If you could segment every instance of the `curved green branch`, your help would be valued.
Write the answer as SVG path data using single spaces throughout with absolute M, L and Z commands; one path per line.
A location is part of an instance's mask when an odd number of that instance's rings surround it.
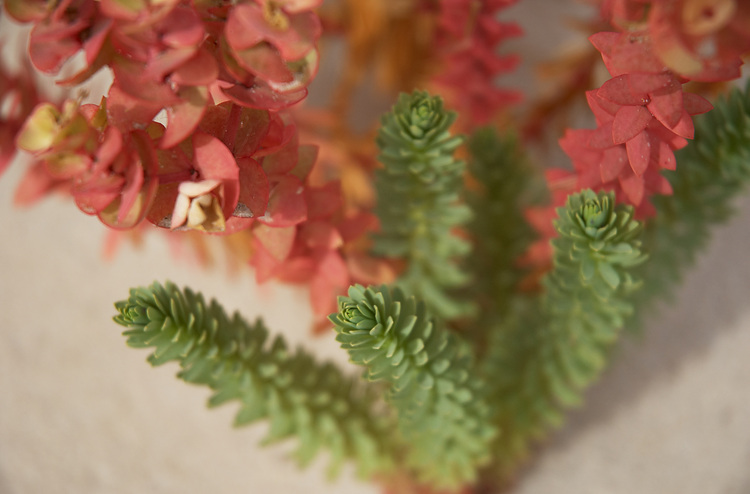
M 474 314 L 472 303 L 457 300 L 449 292 L 465 285 L 469 281 L 466 274 L 458 265 L 459 259 L 470 251 L 469 243 L 453 234 L 452 230 L 466 222 L 470 216 L 470 210 L 458 200 L 463 187 L 464 162 L 454 159 L 453 154 L 463 138 L 451 136 L 449 129 L 456 117 L 455 113 L 445 111 L 440 97 L 432 97 L 426 92 L 416 91 L 410 95 L 401 94 L 394 108 L 383 116 L 377 139 L 380 150 L 379 158 L 385 168 L 376 172 L 377 205 L 375 211 L 381 222 L 381 230 L 375 237 L 374 252 L 381 256 L 405 258 L 408 264 L 398 283 L 406 291 L 423 299 L 432 312 L 445 320 Z
M 499 405 L 497 419 L 503 433 L 498 438 L 495 451 L 502 469 L 507 471 L 526 454 L 530 440 L 538 437 L 561 421 L 563 407 L 579 404 L 582 390 L 600 374 L 608 359 L 608 352 L 633 308 L 628 298 L 640 284 L 630 272 L 646 260 L 640 249 L 641 224 L 633 219 L 633 207 L 616 205 L 613 193 L 587 191 L 569 196 L 566 207 L 559 208 L 555 226 L 560 236 L 554 240 L 554 268 L 543 281 L 545 292 L 540 300 L 520 306 L 493 335 L 484 375 L 496 377 L 493 388 L 493 402 Z
M 147 360 L 155 366 L 174 360 L 179 362 L 182 369 L 177 376 L 187 382 L 209 386 L 215 392 L 209 400 L 209 406 L 216 406 L 231 400 L 238 400 L 241 406 L 234 423 L 239 426 L 263 419 L 270 419 L 270 430 L 264 443 L 269 443 L 293 436 L 300 440 L 296 456 L 301 465 L 307 464 L 322 447 L 330 450 L 332 458 L 330 471 L 333 476 L 344 460 L 354 459 L 361 475 L 366 476 L 386 470 L 392 461 L 389 431 L 393 426 L 377 414 L 376 397 L 330 363 L 319 363 L 302 350 L 290 351 L 282 338 L 276 337 L 269 344 L 267 330 L 260 320 L 250 325 L 236 313 L 230 318 L 216 301 L 206 304 L 202 296 L 188 289 L 182 290 L 171 283 L 165 285 L 155 284 L 131 290 L 129 298 L 115 304 L 119 314 L 113 320 L 126 328 L 127 343 L 130 347 L 155 349 Z
M 478 467 L 489 461 L 489 445 L 496 432 L 490 425 L 490 411 L 485 401 L 484 383 L 475 376 L 472 359 L 465 345 L 430 316 L 424 304 L 413 297 L 407 297 L 399 287 L 392 290 L 385 286 L 364 288 L 358 285 L 350 288 L 348 296 L 339 298 L 339 312 L 330 316 L 337 332 L 337 341 L 348 351 L 352 361 L 367 368 L 367 375 L 370 380 L 382 380 L 391 384 L 388 400 L 398 413 L 399 429 L 407 447 L 407 461 L 421 480 L 442 487 L 458 487 L 474 480 Z

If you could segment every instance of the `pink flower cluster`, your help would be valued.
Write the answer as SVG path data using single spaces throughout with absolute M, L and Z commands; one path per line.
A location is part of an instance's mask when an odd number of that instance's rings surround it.
M 443 64 L 435 79 L 443 90 L 448 89 L 452 107 L 458 110 L 464 122 L 472 128 L 488 123 L 500 110 L 521 100 L 521 92 L 505 89 L 497 85 L 497 76 L 514 70 L 520 61 L 517 55 L 499 55 L 498 48 L 500 43 L 510 38 L 520 36 L 523 32 L 518 24 L 499 22 L 498 15 L 501 10 L 514 4 L 518 0 L 440 0 L 435 48 Z
M 601 32 L 590 37 L 591 42 L 601 54 L 611 78 L 598 89 L 587 92 L 588 103 L 596 119 L 597 129 L 569 129 L 560 141 L 561 147 L 572 160 L 574 171 L 552 170 L 546 175 L 553 194 L 553 206 L 529 212 L 529 218 L 546 238 L 532 248 L 529 257 L 539 260 L 549 257 L 548 239 L 555 235 L 550 223 L 556 208 L 563 204 L 568 194 L 586 188 L 615 191 L 619 201 L 632 204 L 641 218 L 654 213 L 649 197 L 654 194 L 670 194 L 672 189 L 660 170 L 676 170 L 675 151 L 685 146 L 695 133 L 691 116 L 709 111 L 713 106 L 700 95 L 683 91 L 683 84 L 691 80 L 711 81 L 730 80 L 739 76 L 740 55 L 750 50 L 750 4 L 731 0 L 710 1 L 700 0 L 605 0 L 601 10 L 620 32 Z

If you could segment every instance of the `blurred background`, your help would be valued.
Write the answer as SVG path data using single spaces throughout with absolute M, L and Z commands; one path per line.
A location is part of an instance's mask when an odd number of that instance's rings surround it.
M 294 443 L 260 448 L 265 424 L 233 430 L 234 405 L 206 410 L 207 390 L 175 380 L 176 363 L 154 369 L 144 361 L 148 352 L 126 348 L 119 326 L 112 322 L 113 302 L 125 298 L 130 287 L 168 279 L 219 299 L 228 310 L 239 309 L 248 320 L 262 314 L 268 326 L 325 358 L 347 361 L 329 333 L 313 339 L 309 335 L 310 312 L 306 290 L 271 284 L 256 287 L 250 270 L 230 275 L 228 266 L 201 267 L 187 252 L 177 256 L 163 235 L 147 235 L 139 250 L 123 245 L 112 260 L 103 259 L 105 229 L 95 218 L 82 215 L 71 201 L 54 196 L 27 210 L 13 207 L 13 193 L 24 169 L 23 159 L 18 159 L 0 179 L 0 371 L 0 494 L 53 493 L 204 493 L 209 492 L 366 494 L 380 492 L 374 485 L 358 482 L 349 470 L 335 482 L 326 481 L 324 456 L 303 472 L 286 458 Z M 571 413 L 565 426 L 540 447 L 535 460 L 525 468 L 513 493 L 524 494 L 662 494 L 750 494 L 750 285 L 750 197 L 737 205 L 739 213 L 731 222 L 716 229 L 714 239 L 678 291 L 675 302 L 651 317 L 641 337 L 628 337 L 617 351 L 610 369 L 588 393 L 584 407 Z M 527 34 L 503 47 L 522 56 L 523 67 L 503 81 L 506 86 L 542 91 L 532 83 L 534 64 L 551 58 L 562 44 L 585 42 L 560 19 L 586 8 L 572 2 L 527 0 L 504 12 L 505 18 L 518 20 Z M 322 53 L 327 58 L 311 91 L 311 100 L 323 101 L 341 50 L 334 45 Z M 15 30 L 2 19 L 3 58 L 17 57 Z M 367 106 L 360 119 L 374 115 L 390 106 L 389 98 L 361 95 Z

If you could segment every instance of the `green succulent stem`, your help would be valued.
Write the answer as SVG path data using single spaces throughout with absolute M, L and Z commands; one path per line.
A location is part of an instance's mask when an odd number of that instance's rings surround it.
M 401 94 L 392 110 L 383 116 L 376 141 L 380 149 L 379 159 L 385 167 L 376 172 L 377 205 L 375 211 L 380 220 L 381 228 L 374 238 L 373 252 L 380 256 L 406 259 L 408 266 L 397 282 L 407 292 L 421 297 L 433 313 L 444 319 L 451 319 L 472 315 L 475 309 L 472 303 L 459 300 L 451 292 L 466 285 L 470 279 L 459 266 L 459 260 L 470 251 L 470 244 L 454 234 L 454 229 L 466 223 L 470 216 L 470 210 L 460 201 L 465 163 L 454 158 L 453 153 L 463 141 L 461 137 L 452 136 L 449 129 L 456 117 L 455 113 L 446 111 L 440 98 L 421 91 L 416 91 L 411 94 Z
M 503 432 L 495 443 L 495 452 L 499 470 L 506 474 L 526 455 L 530 442 L 561 422 L 563 408 L 580 404 L 582 390 L 596 379 L 607 363 L 609 351 L 633 308 L 630 298 L 641 283 L 631 274 L 633 270 L 647 259 L 641 250 L 642 225 L 633 219 L 632 207 L 615 204 L 614 193 L 587 191 L 569 196 L 566 206 L 557 210 L 559 218 L 554 222 L 559 236 L 552 241 L 554 252 L 554 267 L 543 280 L 545 291 L 541 297 L 516 304 L 503 324 L 499 325 L 493 333 L 484 371 L 487 376 L 493 376 L 492 403 L 498 403 L 497 422 Z
M 397 412 L 400 435 L 407 446 L 406 461 L 421 481 L 443 488 L 455 488 L 475 480 L 478 468 L 489 460 L 489 445 L 496 432 L 490 424 L 490 410 L 485 400 L 485 385 L 476 376 L 472 357 L 466 345 L 431 316 L 424 303 L 411 296 L 406 296 L 399 286 L 393 289 L 386 286 L 366 288 L 358 285 L 350 287 L 348 296 L 339 298 L 339 312 L 329 316 L 338 334 L 336 338 L 348 352 L 353 362 L 366 368 L 366 377 L 372 381 L 382 381 L 389 384 L 388 401 Z
M 178 377 L 189 383 L 205 385 L 214 391 L 207 404 L 212 407 L 233 400 L 241 402 L 234 424 L 239 426 L 265 419 L 270 420 L 270 430 L 263 444 L 269 443 L 295 436 L 300 443 L 295 455 L 301 466 L 309 463 L 320 449 L 328 449 L 331 454 L 330 474 L 335 475 L 345 460 L 354 459 L 361 475 L 368 476 L 386 471 L 391 467 L 393 452 L 388 433 L 393 426 L 388 420 L 377 413 L 376 395 L 329 363 L 319 363 L 301 349 L 290 351 L 281 336 L 269 341 L 269 332 L 259 319 L 251 325 L 236 313 L 230 318 L 217 302 L 206 303 L 201 295 L 168 282 L 164 286 L 156 282 L 149 287 L 131 289 L 129 298 L 115 304 L 119 313 L 113 320 L 126 327 L 127 345 L 136 348 L 154 348 L 147 360 L 154 366 L 177 360 L 181 367 Z

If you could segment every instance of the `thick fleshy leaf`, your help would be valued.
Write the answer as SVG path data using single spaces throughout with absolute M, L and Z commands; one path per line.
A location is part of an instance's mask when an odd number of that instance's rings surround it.
M 658 151 L 659 155 L 658 160 L 659 167 L 664 169 L 671 170 L 676 170 L 676 161 L 674 153 L 672 149 L 669 144 L 663 141 L 659 141 L 659 147 Z
M 312 187 L 308 186 L 305 190 L 305 194 L 307 203 L 309 220 L 327 218 L 340 211 L 343 203 L 341 184 L 337 181 L 333 181 L 319 187 Z
M 590 137 L 587 144 L 592 148 L 597 149 L 604 149 L 615 145 L 613 140 L 612 123 L 608 123 L 600 126 L 591 132 Z
M 648 101 L 646 93 L 637 93 L 633 91 L 629 82 L 629 75 L 625 74 L 611 79 L 605 82 L 598 91 L 597 95 L 604 99 L 619 105 L 626 105 L 630 106 L 645 105 Z
M 685 110 L 690 115 L 696 115 L 705 113 L 713 109 L 713 105 L 706 99 L 698 94 L 686 92 L 683 95 L 683 105 Z
M 110 88 L 106 103 L 107 117 L 109 124 L 118 127 L 122 132 L 127 132 L 135 128 L 142 128 L 150 122 L 151 122 L 161 109 L 162 105 L 155 103 L 149 104 L 145 104 L 141 101 L 124 92 L 118 84 L 113 84 Z M 176 99 L 174 103 L 179 102 Z
M 284 25 L 272 25 L 273 20 L 266 18 L 262 8 L 255 4 L 244 3 L 237 6 L 231 12 L 225 28 L 225 34 L 228 42 L 236 52 L 254 47 L 263 42 L 268 42 L 277 48 L 283 60 L 293 60 L 301 58 L 314 48 L 315 43 L 320 36 L 321 31 L 320 21 L 315 13 L 309 12 L 289 15 L 279 14 Z
M 313 251 L 326 251 L 338 249 L 343 245 L 343 240 L 338 230 L 329 223 L 324 221 L 306 221 L 300 228 L 299 236 L 301 240 L 307 247 Z
M 208 101 L 208 91 L 205 87 L 195 86 L 187 86 L 179 89 L 177 95 L 182 99 L 179 104 L 170 106 L 166 108 L 167 117 L 168 123 L 164 134 L 159 144 L 160 148 L 169 148 L 176 145 L 185 139 L 195 130 L 204 114 Z
M 59 126 L 58 121 L 61 116 L 60 112 L 55 105 L 48 103 L 40 103 L 34 110 L 24 123 L 16 138 L 16 143 L 19 148 L 31 152 L 39 152 L 44 151 L 50 148 L 55 140 L 59 131 Z
M 646 128 L 653 115 L 644 106 L 623 106 L 618 111 L 612 124 L 612 136 L 614 144 L 622 144 L 632 139 Z
M 628 157 L 624 146 L 615 146 L 604 150 L 604 158 L 600 166 L 600 177 L 603 183 L 606 183 L 616 179 L 628 163 Z
M 163 51 L 155 55 L 148 60 L 143 71 L 143 77 L 159 83 L 167 76 L 183 65 L 189 60 L 195 56 L 197 52 L 197 48 L 193 46 L 187 46 Z
M 626 175 L 624 174 L 619 176 L 619 182 L 628 199 L 630 204 L 637 206 L 640 205 L 643 200 L 645 191 L 645 185 L 643 177 L 641 177 L 634 175 Z
M 297 232 L 297 226 L 281 227 L 272 227 L 262 223 L 258 223 L 253 230 L 253 235 L 265 248 L 268 253 L 278 261 L 282 262 L 288 257 L 292 250 Z
M 193 8 L 181 5 L 178 5 L 170 11 L 168 15 L 159 23 L 159 31 L 163 32 L 160 39 L 166 45 L 173 48 L 192 47 L 198 46 L 203 40 L 205 34 L 204 25 L 198 14 Z
M 309 174 L 317 160 L 318 153 L 319 149 L 317 145 L 300 145 L 298 148 L 298 160 L 297 164 L 291 172 L 295 176 L 304 181 Z
M 297 13 L 314 9 L 323 4 L 323 0 L 282 0 L 278 3 L 280 3 L 281 7 L 285 12 L 292 13 Z
M 292 80 L 288 81 L 281 81 L 270 79 L 266 81 L 274 91 L 285 93 L 293 93 L 307 86 L 317 74 L 319 61 L 319 56 L 317 51 L 313 50 L 299 60 L 287 61 L 286 66 L 290 71 L 292 75 Z
M 25 23 L 40 20 L 47 16 L 48 12 L 48 0 L 4 0 L 4 9 L 13 19 L 21 23 Z
M 273 81 L 279 83 L 290 82 L 294 81 L 294 76 L 276 49 L 272 46 L 268 44 L 260 44 L 255 46 L 241 50 L 237 50 L 233 52 L 234 57 L 241 67 L 265 81 Z
M 255 274 L 256 282 L 259 284 L 266 282 L 275 276 L 279 268 L 281 263 L 267 250 L 259 239 L 253 238 L 253 255 L 249 263 L 255 268 Z
M 231 100 L 239 105 L 251 108 L 274 110 L 281 110 L 289 107 L 304 99 L 307 95 L 307 87 L 294 92 L 288 93 L 279 93 L 274 91 L 267 85 L 257 80 L 252 87 L 236 84 L 229 88 L 222 88 L 221 91 Z
M 149 208 L 158 188 L 158 163 L 154 144 L 146 132 L 142 130 L 136 130 L 130 134 L 131 146 L 136 150 L 139 166 L 131 165 L 126 173 L 126 184 L 122 194 L 122 200 L 117 217 L 117 221 L 122 224 L 127 223 L 126 218 L 134 218 L 131 209 L 137 205 L 139 201 L 146 201 L 139 205 L 142 207 Z M 136 213 L 138 223 L 145 217 L 146 211 L 140 211 Z
M 286 141 L 283 146 L 271 154 L 265 156 L 262 160 L 262 166 L 268 176 L 287 174 L 292 171 L 298 163 L 298 137 L 296 132 Z
M 246 214 L 256 218 L 263 216 L 266 212 L 269 200 L 270 188 L 268 177 L 258 162 L 251 158 L 238 158 L 240 192 L 238 205 L 247 209 Z
M 277 178 L 271 183 L 271 187 L 268 207 L 265 216 L 258 218 L 258 220 L 271 226 L 282 227 L 295 225 L 304 221 L 307 217 L 307 208 L 303 192 L 304 190 L 303 184 L 296 177 L 287 175 Z
M 127 94 L 142 105 L 154 105 L 160 107 L 179 103 L 179 99 L 170 86 L 160 81 L 156 81 L 148 77 L 142 64 L 128 60 L 123 57 L 117 57 L 111 64 L 115 80 L 112 87 L 117 86 L 122 92 Z
M 636 136 L 628 141 L 627 140 L 626 146 L 628 158 L 632 169 L 635 174 L 640 177 L 648 167 L 650 161 L 651 151 L 651 145 L 648 133 L 646 132 L 641 132 Z
M 179 67 L 170 75 L 170 81 L 181 86 L 207 86 L 213 83 L 219 77 L 219 69 L 215 59 L 206 49 L 200 49 L 194 56 Z
M 688 112 L 683 110 L 681 117 L 677 124 L 669 129 L 677 135 L 686 139 L 694 139 L 694 125 L 691 117 Z
M 81 21 L 71 25 L 64 25 L 59 22 L 36 24 L 32 29 L 29 39 L 29 57 L 34 66 L 44 73 L 53 74 L 57 73 L 65 61 L 77 53 L 81 48 L 81 44 L 77 39 L 76 33 L 86 27 Z
M 349 286 L 350 280 L 347 270 L 346 265 L 338 252 L 332 250 L 321 260 L 317 268 L 316 273 L 310 283 L 310 291 L 312 308 L 314 313 L 319 314 L 329 314 L 337 309 L 337 296 L 345 294 Z
M 621 106 L 597 95 L 598 90 L 592 90 L 586 92 L 587 101 L 596 119 L 598 125 L 612 121 L 613 118 Z
M 683 95 L 681 87 L 678 83 L 677 87 L 656 91 L 650 94 L 651 99 L 648 105 L 649 111 L 661 122 L 668 128 L 672 128 L 678 123 L 682 116 L 683 110 Z
M 50 176 L 46 169 L 46 165 L 42 162 L 35 162 L 25 172 L 14 192 L 13 204 L 19 206 L 30 206 L 48 195 L 50 191 L 58 187 L 67 186 L 65 182 L 57 180 Z
M 107 17 L 120 20 L 136 20 L 139 14 L 146 9 L 147 5 L 145 0 L 99 0 L 101 12 Z
M 199 173 L 202 180 L 216 179 L 222 181 L 224 193 L 224 202 L 222 209 L 225 218 L 230 217 L 234 211 L 238 201 L 240 192 L 239 179 L 239 168 L 230 150 L 217 138 L 201 132 L 196 132 L 192 137 L 194 149 L 194 164 Z

